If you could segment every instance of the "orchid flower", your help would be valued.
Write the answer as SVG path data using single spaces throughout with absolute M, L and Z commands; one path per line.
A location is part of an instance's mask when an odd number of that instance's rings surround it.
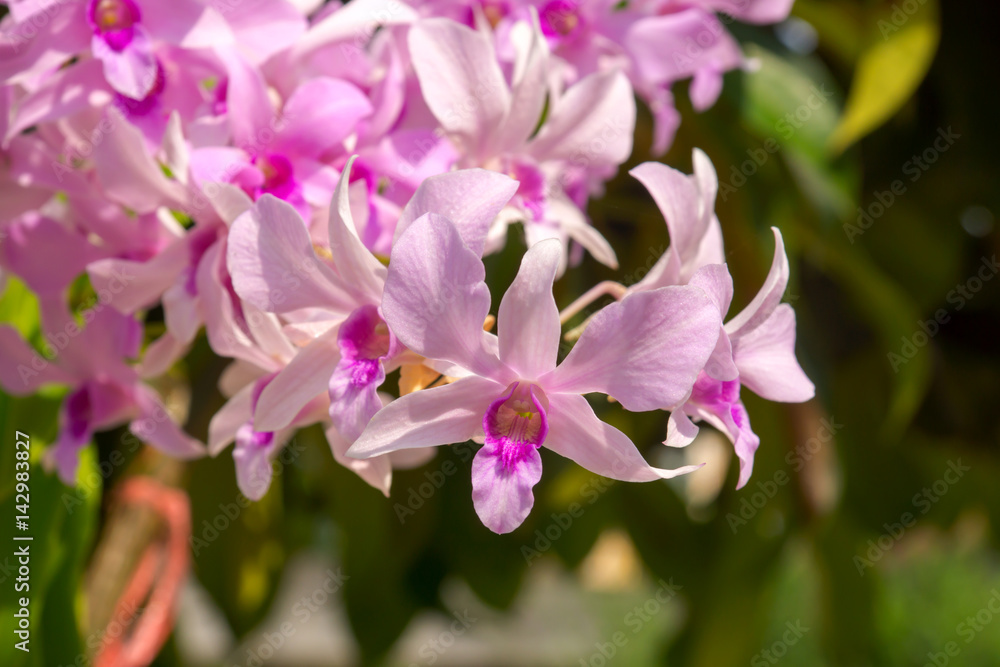
M 601 262 L 613 267 L 618 264 L 610 245 L 589 223 L 582 211 L 595 174 L 605 178 L 631 154 L 636 109 L 631 88 L 621 71 L 592 74 L 564 91 L 548 87 L 548 50 L 537 26 L 524 22 L 517 26 L 516 43 L 521 46 L 511 83 L 506 82 L 490 37 L 448 19 L 426 19 L 415 24 L 408 33 L 411 57 L 426 102 L 440 124 L 461 149 L 460 167 L 478 166 L 509 174 L 521 183 L 515 198 L 519 213 L 501 217 L 491 239 L 491 250 L 502 245 L 507 222 L 523 219 L 529 246 L 545 238 L 559 238 L 567 250 L 569 238 L 577 242 Z M 548 95 L 548 112 L 542 121 Z
M 774 259 L 765 283 L 749 305 L 724 325 L 715 352 L 695 384 L 690 396 L 672 412 L 668 424 L 667 445 L 681 447 L 690 443 L 699 430 L 690 419 L 707 421 L 729 437 L 741 462 L 737 489 L 746 484 L 752 472 L 754 455 L 760 441 L 751 428 L 748 414 L 740 399 L 740 388 L 745 386 L 761 397 L 771 401 L 796 403 L 811 400 L 816 390 L 795 357 L 795 315 L 791 305 L 780 303 L 788 281 L 789 268 L 780 231 L 772 227 L 775 239 Z M 710 294 L 723 317 L 729 311 L 733 290 L 732 280 L 724 264 L 712 264 L 701 268 L 689 282 Z
M 666 470 L 650 467 L 626 435 L 598 419 L 582 394 L 598 392 L 612 396 L 630 411 L 653 410 L 686 396 L 716 343 L 720 324 L 718 310 L 704 292 L 695 287 L 672 287 L 631 296 L 600 311 L 563 363 L 556 365 L 560 336 L 559 314 L 551 290 L 563 251 L 558 240 L 541 241 L 526 252 L 515 280 L 502 299 L 497 320 L 498 336 L 483 331 L 482 323 L 491 307 L 483 263 L 449 219 L 431 212 L 414 221 L 398 239 L 391 258 L 381 309 L 390 330 L 407 348 L 427 358 L 442 360 L 460 369 L 462 377 L 450 384 L 407 394 L 378 411 L 347 455 L 364 458 L 404 449 L 456 443 L 478 437 L 484 439 L 472 465 L 473 505 L 484 524 L 496 533 L 508 533 L 522 523 L 533 505 L 532 488 L 542 476 L 538 448 L 544 446 L 599 474 L 625 481 L 653 481 L 692 471 L 694 467 Z
M 691 419 L 707 421 L 729 437 L 740 461 L 739 487 L 745 485 L 751 474 L 759 438 L 753 433 L 747 412 L 740 399 L 741 386 L 747 387 L 763 398 L 781 402 L 802 402 L 813 398 L 814 388 L 795 358 L 795 315 L 790 305 L 779 304 L 788 282 L 789 268 L 780 231 L 772 227 L 775 238 L 775 252 L 771 268 L 764 285 L 750 304 L 724 326 L 717 340 L 717 345 L 688 398 L 672 410 L 665 444 L 685 447 L 699 431 Z M 732 279 L 725 265 L 720 223 L 713 209 L 718 185 L 716 174 L 708 157 L 696 149 L 693 156 L 695 175 L 689 176 L 659 163 L 644 163 L 630 172 L 649 189 L 665 219 L 671 242 L 667 251 L 643 280 L 629 288 L 628 293 L 635 294 L 673 284 L 695 284 L 711 296 L 723 318 L 729 310 L 733 290 Z
M 138 321 L 108 308 L 95 307 L 83 313 L 85 324 L 81 329 L 60 299 L 42 299 L 43 323 L 59 350 L 51 361 L 44 359 L 30 348 L 15 329 L 7 325 L 0 325 L 0 385 L 13 395 L 31 394 L 44 384 L 68 384 L 72 389 L 64 400 L 60 413 L 60 433 L 51 450 L 51 457 L 63 481 L 71 486 L 74 482 L 81 448 L 87 444 L 96 432 L 131 420 L 130 428 L 145 441 L 169 455 L 183 459 L 197 458 L 205 454 L 203 446 L 177 426 L 167 412 L 157 394 L 145 382 L 137 369 L 122 359 L 138 355 L 142 329 Z
M 321 392 L 330 396 L 330 417 L 340 434 L 352 442 L 382 405 L 377 392 L 389 372 L 407 360 L 406 350 L 400 345 L 379 311 L 387 268 L 361 242 L 354 224 L 349 186 L 351 162 L 340 177 L 330 209 L 328 246 L 314 246 L 303 220 L 289 204 L 266 194 L 252 208 L 233 223 L 228 243 L 228 265 L 236 292 L 243 300 L 261 310 L 296 317 L 295 328 L 312 338 L 260 394 L 255 415 L 255 427 L 261 431 L 276 431 L 288 425 L 301 408 Z M 481 252 L 490 222 L 511 197 L 517 185 L 505 176 L 480 170 L 468 170 L 443 174 L 425 181 L 402 212 L 396 231 L 401 234 L 412 221 L 430 210 L 452 215 L 459 221 L 469 244 Z

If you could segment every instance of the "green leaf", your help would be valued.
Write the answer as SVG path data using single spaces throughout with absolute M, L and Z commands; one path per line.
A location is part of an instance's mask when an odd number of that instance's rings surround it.
M 928 0 L 912 14 L 907 14 L 901 5 L 893 5 L 891 12 L 872 17 L 877 30 L 872 36 L 872 41 L 859 58 L 844 114 L 829 141 L 829 147 L 834 153 L 839 153 L 877 128 L 898 112 L 914 93 L 928 71 L 939 43 L 940 31 L 936 0 Z

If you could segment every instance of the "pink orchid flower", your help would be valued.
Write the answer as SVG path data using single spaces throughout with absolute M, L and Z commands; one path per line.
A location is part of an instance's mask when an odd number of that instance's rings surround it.
M 138 355 L 142 327 L 135 319 L 98 304 L 83 313 L 85 326 L 80 328 L 60 299 L 43 299 L 43 323 L 52 347 L 58 348 L 54 359 L 45 359 L 29 347 L 13 327 L 0 325 L 0 383 L 11 395 L 33 394 L 42 384 L 69 384 L 73 388 L 64 400 L 60 414 L 60 433 L 49 454 L 63 482 L 73 485 L 76 475 L 80 449 L 90 441 L 94 433 L 131 421 L 130 427 L 137 436 L 163 452 L 181 459 L 197 458 L 204 455 L 204 446 L 184 432 L 170 417 L 156 393 L 144 382 L 138 368 L 128 364 L 124 359 Z
M 635 117 L 633 92 L 626 77 L 619 71 L 594 73 L 564 90 L 549 88 L 548 49 L 537 25 L 523 21 L 512 29 L 520 48 L 511 83 L 504 77 L 490 36 L 447 19 L 427 19 L 414 24 L 409 33 L 410 54 L 426 102 L 442 127 L 459 147 L 462 167 L 478 166 L 507 173 L 520 182 L 516 215 L 503 215 L 491 239 L 491 250 L 502 245 L 507 222 L 523 220 L 529 246 L 545 238 L 558 238 L 568 250 L 568 240 L 576 241 L 602 263 L 617 267 L 614 251 L 581 212 L 595 174 L 607 177 L 631 154 Z M 539 126 L 548 97 L 548 112 Z
M 518 274 L 499 305 L 497 336 L 484 331 L 482 324 L 491 307 L 483 263 L 447 218 L 431 213 L 413 222 L 394 246 L 381 309 L 391 331 L 409 349 L 428 358 L 446 361 L 461 371 L 461 377 L 452 384 L 411 393 L 389 404 L 375 415 L 347 455 L 364 458 L 398 450 L 455 443 L 481 436 L 484 442 L 472 465 L 474 506 L 483 523 L 496 533 L 508 533 L 522 523 L 533 505 L 532 488 L 542 476 L 538 448 L 544 446 L 601 475 L 625 481 L 653 481 L 692 471 L 694 466 L 668 471 L 650 467 L 626 435 L 598 419 L 582 394 L 598 392 L 614 397 L 629 411 L 653 410 L 686 396 L 715 345 L 720 325 L 718 310 L 700 288 L 674 287 L 633 295 L 600 311 L 565 360 L 556 365 L 561 333 L 559 315 L 551 289 L 563 251 L 556 240 L 541 241 L 526 252 Z
M 740 313 L 724 325 L 711 356 L 693 388 L 691 395 L 672 410 L 665 445 L 683 447 L 691 442 L 699 430 L 691 420 L 705 420 L 730 437 L 740 462 L 739 489 L 749 480 L 759 439 L 751 429 L 749 417 L 739 395 L 743 385 L 765 399 L 781 402 L 804 402 L 814 397 L 815 388 L 795 358 L 795 315 L 790 305 L 779 304 L 788 282 L 789 268 L 780 231 L 774 227 L 775 251 L 771 269 L 759 293 Z M 664 216 L 670 235 L 670 247 L 644 279 L 628 289 L 632 295 L 674 284 L 695 284 L 711 296 L 722 317 L 729 311 L 733 291 L 732 279 L 725 265 L 720 224 L 714 210 L 718 181 L 708 156 L 696 149 L 694 155 L 695 174 L 691 177 L 659 163 L 645 163 L 630 171 L 650 192 Z
M 289 204 L 266 194 L 252 208 L 233 223 L 228 240 L 228 265 L 237 295 L 260 310 L 295 318 L 301 331 L 311 332 L 312 339 L 262 391 L 255 412 L 255 429 L 274 432 L 288 425 L 301 408 L 321 392 L 330 395 L 330 419 L 343 437 L 353 442 L 381 406 L 377 391 L 388 373 L 405 360 L 405 351 L 387 327 L 379 310 L 387 268 L 361 242 L 354 223 L 349 187 L 351 162 L 341 175 L 330 210 L 328 244 L 318 255 L 303 220 Z M 439 211 L 457 219 L 469 244 L 482 251 L 489 224 L 514 193 L 517 184 L 505 176 L 481 170 L 467 170 L 443 174 L 425 181 L 401 213 L 396 233 L 402 233 L 412 221 L 428 211 Z

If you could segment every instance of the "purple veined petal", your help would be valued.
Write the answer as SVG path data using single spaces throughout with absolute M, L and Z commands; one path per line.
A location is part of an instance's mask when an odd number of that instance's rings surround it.
M 395 352 L 396 344 L 391 333 L 379 315 L 376 306 L 366 305 L 353 312 L 340 327 L 338 334 L 338 343 L 340 350 L 340 359 L 329 380 L 330 418 L 339 433 L 346 439 L 352 442 L 358 438 L 370 420 L 383 406 L 377 390 L 385 380 L 386 373 L 383 363 Z
M 540 161 L 555 159 L 578 160 L 583 156 L 589 164 L 618 165 L 631 155 L 636 111 L 633 90 L 626 76 L 617 69 L 608 72 L 589 75 L 571 87 L 555 104 L 550 116 L 534 139 L 529 144 L 529 152 Z
M 239 296 L 261 310 L 282 313 L 303 308 L 315 307 L 326 308 L 343 313 L 350 312 L 354 307 L 353 300 L 344 292 L 334 271 L 317 257 L 304 222 L 292 205 L 265 193 L 252 208 L 233 222 L 228 239 L 227 262 L 235 290 Z
M 648 464 L 628 437 L 617 429 L 599 419 L 584 397 L 571 394 L 557 394 L 549 392 L 548 424 L 549 430 L 544 446 L 553 451 L 575 462 L 585 469 L 608 478 L 624 481 L 643 482 L 670 478 L 696 470 L 701 466 L 687 466 L 673 470 L 654 468 Z
M 481 431 L 483 417 L 492 401 L 504 390 L 504 386 L 487 379 L 470 376 L 442 386 L 410 393 L 389 403 L 376 414 L 360 437 L 348 450 L 347 455 L 353 458 L 369 458 L 394 451 L 459 443 L 470 439 Z
M 792 307 L 787 304 L 780 304 L 766 321 L 759 326 L 734 340 L 733 355 L 739 370 L 742 384 L 761 397 L 769 400 L 781 402 L 803 402 L 815 397 L 815 387 L 805 374 L 795 357 L 796 319 Z
M 522 456 L 514 466 L 505 463 L 500 444 L 488 443 L 477 452 L 472 463 L 472 497 L 475 511 L 485 526 L 496 534 L 506 534 L 520 526 L 531 511 L 534 501 L 532 489 L 540 481 L 542 474 L 542 463 L 538 450 L 534 447 L 525 448 Z
M 349 181 L 356 155 L 350 159 L 342 172 L 334 193 L 330 208 L 328 233 L 330 250 L 333 258 L 333 264 L 345 287 L 355 294 L 359 301 L 375 304 L 380 304 L 387 273 L 386 269 L 360 240 L 351 211 Z
M 548 239 L 532 246 L 524 255 L 517 275 L 505 294 L 499 307 L 497 323 L 500 360 L 525 379 L 536 379 L 556 367 L 561 331 L 559 312 L 552 293 L 552 287 L 563 253 L 561 244 L 556 239 Z
M 337 431 L 336 427 L 331 425 L 325 429 L 326 437 L 335 461 L 346 468 L 354 472 L 371 486 L 389 497 L 392 478 L 392 468 L 390 455 L 378 456 L 363 460 L 349 457 L 346 454 L 352 443 Z
M 449 19 L 433 18 L 420 21 L 412 26 L 409 33 L 409 48 L 412 61 L 425 101 L 446 132 L 458 135 L 466 146 L 466 151 L 470 158 L 477 160 L 489 156 L 494 147 L 494 137 L 510 107 L 510 92 L 498 63 L 490 37 Z M 470 98 L 476 104 L 469 104 Z
M 233 453 L 236 470 L 237 483 L 241 493 L 253 502 L 263 498 L 270 486 L 273 476 L 272 459 L 282 444 L 273 432 L 256 432 L 248 421 L 237 431 Z
M 518 182 L 506 175 L 481 169 L 468 169 L 449 172 L 432 176 L 422 182 L 399 216 L 395 234 L 397 240 L 413 221 L 427 213 L 434 213 L 445 217 L 454 224 L 466 245 L 477 255 L 482 256 L 490 225 L 518 189 Z
M 663 444 L 667 446 L 678 448 L 686 446 L 693 442 L 699 431 L 699 427 L 693 423 L 682 407 L 671 412 L 668 422 L 667 435 Z
M 152 91 L 156 83 L 158 66 L 148 34 L 141 25 L 135 25 L 130 28 L 131 38 L 122 48 L 116 48 L 117 44 L 109 40 L 108 35 L 94 34 L 91 43 L 91 49 L 95 58 L 101 60 L 104 66 L 104 75 L 109 85 L 115 90 L 125 96 L 134 100 L 142 100 Z
M 262 392 L 256 406 L 254 418 L 255 428 L 264 431 L 277 431 L 288 426 L 305 406 L 317 396 L 328 391 L 331 377 L 340 360 L 338 341 L 339 327 L 333 327 L 301 349 L 285 368 L 281 370 Z
M 626 296 L 622 301 L 610 304 L 595 315 L 574 347 L 557 369 L 540 380 L 546 391 L 579 394 L 598 392 L 612 396 L 629 411 L 645 411 L 671 407 L 683 401 L 715 348 L 721 328 L 721 318 L 717 308 L 702 289 L 688 286 L 672 286 Z
M 483 377 L 489 377 L 506 385 L 512 379 L 509 372 L 490 351 L 483 325 L 490 308 L 490 294 L 485 282 L 485 268 L 480 258 L 465 245 L 455 227 L 445 218 L 429 212 L 416 220 L 397 241 L 392 251 L 382 304 L 383 315 L 394 335 L 409 349 L 424 357 L 452 362 Z
M 277 149 L 288 154 L 318 159 L 329 150 L 338 146 L 350 135 L 354 133 L 360 121 L 371 115 L 373 108 L 366 95 L 355 85 L 346 81 L 324 77 L 318 77 L 302 83 L 288 99 L 283 108 L 280 118 L 281 128 L 276 139 Z
M 789 266 L 783 243 L 781 232 L 777 227 L 771 227 L 775 240 L 775 251 L 771 267 L 763 285 L 754 298 L 742 311 L 725 324 L 725 328 L 731 339 L 735 339 L 746 334 L 762 324 L 768 319 L 780 302 L 786 288 L 789 277 Z
M 164 453 L 183 460 L 196 459 L 205 456 L 206 450 L 201 443 L 184 432 L 173 420 L 154 391 L 145 385 L 136 385 L 135 396 L 139 411 L 138 417 L 130 423 L 130 428 L 137 437 Z

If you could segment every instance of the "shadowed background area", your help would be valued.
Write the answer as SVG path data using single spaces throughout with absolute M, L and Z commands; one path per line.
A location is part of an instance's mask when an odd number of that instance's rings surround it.
M 469 499 L 472 444 L 446 448 L 420 469 L 396 473 L 388 500 L 333 460 L 319 428 L 304 429 L 280 457 L 274 482 L 263 500 L 251 504 L 239 495 L 228 455 L 181 466 L 128 446 L 123 431 L 101 434 L 84 456 L 80 487 L 67 490 L 55 478 L 33 477 L 32 497 L 36 543 L 31 595 L 44 601 L 34 640 L 49 647 L 45 660 L 15 654 L 11 639 L 13 605 L 6 593 L 0 615 L 0 664 L 76 665 L 106 637 L 93 630 L 115 621 L 114 580 L 126 567 L 112 557 L 149 526 L 150 517 L 115 506 L 108 491 L 140 469 L 183 484 L 190 496 L 192 576 L 179 592 L 179 623 L 155 665 L 535 665 L 830 666 L 996 665 L 1000 659 L 1000 419 L 998 231 L 1000 166 L 995 97 L 1000 49 L 995 38 L 996 12 L 988 3 L 797 0 L 791 19 L 773 29 L 728 25 L 760 68 L 727 74 L 721 100 L 706 113 L 694 113 L 682 85 L 677 101 L 684 120 L 668 155 L 650 157 L 651 120 L 641 105 L 634 155 L 588 211 L 620 257 L 617 272 L 590 259 L 555 285 L 561 308 L 600 280 L 636 283 L 669 245 L 665 226 L 649 194 L 626 170 L 653 158 L 690 173 L 692 147 L 707 152 L 721 181 L 717 209 L 726 239 L 726 258 L 737 288 L 732 313 L 745 306 L 765 277 L 773 250 L 772 225 L 782 229 L 792 268 L 787 300 L 798 314 L 798 357 L 817 388 L 817 399 L 802 405 L 774 404 L 743 394 L 761 444 L 750 484 L 736 491 L 737 464 L 728 441 L 707 426 L 687 450 L 665 449 L 666 413 L 631 414 L 602 399 L 593 403 L 600 417 L 630 435 L 653 464 L 707 463 L 699 472 L 668 482 L 632 485 L 606 481 L 547 451 L 534 511 L 516 532 L 498 537 L 482 526 Z M 188 431 L 201 438 L 222 398 L 214 387 L 223 365 L 202 339 L 172 380 L 161 386 L 188 415 Z M 50 442 L 56 433 L 59 392 L 19 399 L 0 394 L 0 427 Z M 524 235 L 512 232 L 506 251 L 485 259 L 495 306 L 517 271 Z M 0 302 L 0 318 L 30 330 L 33 305 L 27 291 L 9 288 Z M 3 482 L 0 516 L 14 515 L 13 485 Z M 0 479 L 13 480 L 13 456 L 2 457 Z M 0 578 L 8 588 L 15 571 L 0 556 Z

